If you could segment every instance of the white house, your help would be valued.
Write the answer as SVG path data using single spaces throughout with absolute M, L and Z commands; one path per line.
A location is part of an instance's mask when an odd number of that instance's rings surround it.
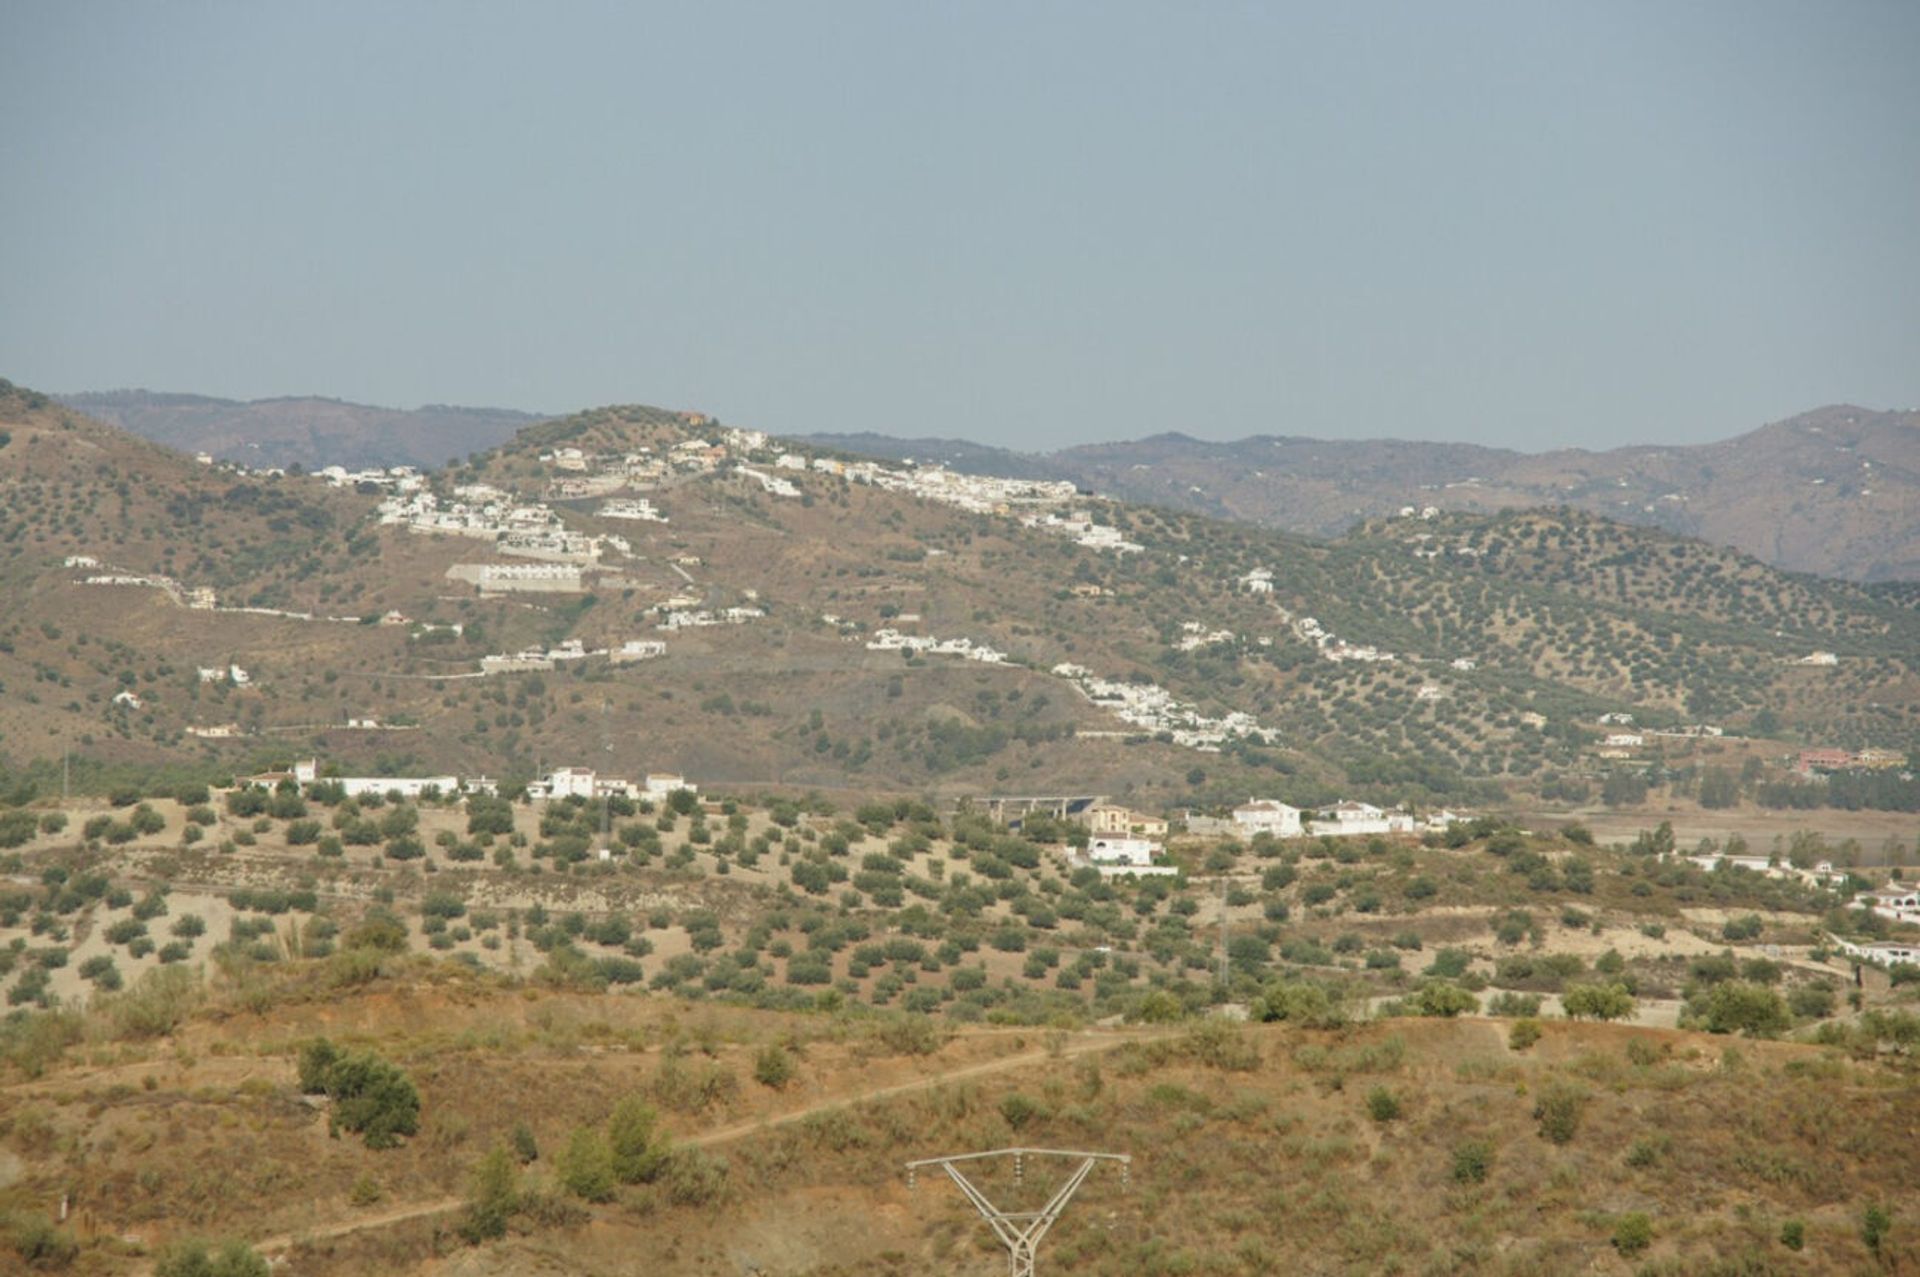
M 1920 921 L 1920 889 L 1891 884 L 1859 897 L 1857 903 L 1877 915 L 1897 921 Z
M 1831 937 L 1830 942 L 1834 948 L 1854 959 L 1884 966 L 1900 964 L 1920 964 L 1920 947 L 1909 943 L 1887 942 L 1863 945 L 1858 945 L 1836 937 Z
M 249 673 L 237 664 L 230 664 L 228 671 L 229 676 L 234 686 L 247 686 L 252 681 Z
M 142 708 L 142 701 L 134 692 L 129 689 L 120 691 L 112 699 L 113 704 L 136 710 Z
M 452 794 L 460 788 L 460 778 L 450 775 L 427 777 L 344 777 L 337 779 L 348 797 L 356 797 L 369 794 L 385 795 L 395 793 L 405 798 L 419 799 L 430 790 L 443 794 Z
M 1644 745 L 1644 737 L 1641 733 L 1623 732 L 1615 732 L 1606 734 L 1602 743 L 1607 748 L 1637 748 Z
M 1297 837 L 1303 832 L 1301 810 L 1278 801 L 1249 799 L 1247 803 L 1236 807 L 1231 816 L 1238 829 L 1248 836 L 1265 832 L 1277 837 Z
M 1170 876 L 1179 873 L 1178 866 L 1154 863 L 1154 858 L 1161 848 L 1149 839 L 1101 834 L 1090 839 L 1084 854 L 1069 857 L 1069 863 L 1076 867 L 1093 867 L 1103 876 Z
M 646 776 L 643 789 L 644 796 L 655 801 L 662 801 L 679 789 L 697 793 L 697 787 L 687 782 L 682 775 L 668 773 L 651 773 Z
M 1368 803 L 1348 800 L 1321 811 L 1315 815 L 1315 832 L 1337 836 L 1350 836 L 1407 832 L 1413 832 L 1414 819 L 1404 812 L 1389 812 Z

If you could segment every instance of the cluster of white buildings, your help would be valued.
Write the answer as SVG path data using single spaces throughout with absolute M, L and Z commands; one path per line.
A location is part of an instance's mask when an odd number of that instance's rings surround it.
M 986 514 L 1007 514 L 1017 507 L 1054 505 L 1072 501 L 1077 494 L 1072 482 L 1010 479 L 958 473 L 937 465 L 920 465 L 898 470 L 875 461 L 844 461 L 828 458 L 814 458 L 811 464 L 815 471 L 890 490 L 898 491 L 972 512 Z M 790 469 L 790 454 L 775 464 Z
M 1397 660 L 1396 654 L 1367 645 L 1357 645 L 1338 638 L 1324 627 L 1315 617 L 1304 617 L 1292 622 L 1292 629 L 1299 639 L 1313 646 L 1323 658 L 1333 662 L 1373 662 L 1390 663 Z
M 1069 537 L 1077 544 L 1087 548 L 1124 554 L 1142 552 L 1145 546 L 1127 540 L 1115 527 L 1095 523 L 1087 511 L 1071 511 L 1063 517 L 1052 512 L 1024 517 L 1021 521 L 1027 527 L 1060 533 Z
M 883 628 L 872 635 L 864 645 L 871 650 L 897 650 L 926 654 L 949 655 L 990 664 L 1007 663 L 1007 655 L 985 644 L 979 644 L 965 637 L 941 639 L 930 636 L 908 635 L 891 628 Z
M 772 495 L 785 498 L 799 498 L 802 494 L 800 488 L 788 479 L 759 470 L 744 466 L 739 466 L 736 471 L 739 475 L 757 482 L 763 490 Z
M 1920 964 L 1920 944 L 1895 942 L 1884 942 L 1859 945 L 1831 935 L 1827 942 L 1836 950 L 1857 961 L 1884 967 L 1889 967 L 1900 964 Z
M 765 610 L 754 606 L 736 606 L 727 608 L 690 610 L 666 609 L 656 627 L 660 630 L 672 632 L 686 629 L 745 624 L 762 619 L 766 616 Z
M 623 779 L 598 775 L 593 769 L 581 767 L 564 767 L 528 785 L 528 798 L 549 801 L 577 797 L 587 799 L 622 797 L 636 800 L 663 801 L 679 790 L 697 792 L 697 787 L 677 773 L 651 773 L 638 785 Z
M 330 465 L 312 473 L 336 488 L 368 486 L 403 492 L 414 491 L 424 487 L 425 480 L 414 467 L 408 466 L 350 471 L 340 465 Z
M 1250 714 L 1235 710 L 1218 719 L 1204 714 L 1193 705 L 1175 699 L 1169 691 L 1155 684 L 1122 682 L 1101 678 L 1079 665 L 1064 663 L 1052 667 L 1054 675 L 1067 679 L 1093 703 L 1147 733 L 1169 733 L 1176 744 L 1206 752 L 1217 752 L 1227 741 L 1245 738 L 1269 743 L 1276 735 Z
M 597 514 L 600 518 L 669 523 L 668 517 L 656 508 L 648 498 L 643 497 L 634 499 L 607 500 L 598 507 Z
M 497 787 L 494 781 L 485 777 L 465 779 L 452 775 L 413 777 L 366 776 L 360 777 L 324 777 L 316 758 L 295 762 L 290 772 L 268 773 L 247 778 L 242 785 L 269 786 L 290 778 L 296 785 L 308 786 L 320 783 L 338 784 L 349 798 L 370 795 L 398 795 L 404 798 L 418 799 L 430 795 L 452 795 L 462 793 L 494 793 Z
M 1181 637 L 1174 643 L 1178 651 L 1189 652 L 1208 646 L 1234 643 L 1238 636 L 1230 629 L 1208 630 L 1202 622 L 1189 621 L 1183 623 Z
M 251 685 L 252 679 L 248 671 L 237 664 L 230 664 L 225 667 L 197 667 L 198 681 L 202 684 L 228 683 L 237 687 L 245 687 Z
M 1723 853 L 1701 853 L 1678 856 L 1708 872 L 1729 868 L 1737 868 L 1776 879 L 1799 881 L 1808 886 L 1823 887 L 1844 883 L 1848 873 L 1843 869 L 1837 869 L 1831 860 L 1821 860 L 1810 869 L 1801 869 L 1785 861 L 1762 855 L 1730 855 Z
M 1279 838 L 1292 838 L 1308 834 L 1338 837 L 1415 833 L 1423 830 L 1444 831 L 1449 825 L 1469 818 L 1466 814 L 1445 810 L 1432 813 L 1423 820 L 1403 811 L 1384 809 L 1371 804 L 1349 800 L 1312 812 L 1274 800 L 1251 799 L 1231 811 L 1233 831 L 1247 838 L 1263 833 Z

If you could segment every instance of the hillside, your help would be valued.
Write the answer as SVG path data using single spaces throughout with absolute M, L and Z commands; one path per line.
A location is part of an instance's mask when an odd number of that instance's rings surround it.
M 434 467 L 499 444 L 541 417 L 511 410 L 430 405 L 410 410 L 389 409 L 318 397 L 288 397 L 247 401 L 133 390 L 61 395 L 59 401 L 78 411 L 184 453 L 202 453 L 255 468 L 299 466 L 311 471 L 333 464 L 356 470 L 404 465 Z
M 950 441 L 831 435 L 812 436 L 818 444 L 874 456 L 934 459 L 971 473 L 1059 478 L 1119 498 L 1322 536 L 1336 536 L 1358 521 L 1392 514 L 1406 504 L 1455 512 L 1563 505 L 1732 547 L 1777 567 L 1863 581 L 1912 580 L 1920 576 L 1920 413 L 1825 407 L 1717 444 L 1529 454 L 1465 445 L 1383 440 L 1346 441 L 1264 436 L 1220 443 L 1170 433 L 1132 442 L 1080 446 L 1049 454 L 1018 454 Z
M 570 853 L 592 806 L 343 799 L 323 785 L 112 805 L 38 803 L 32 832 L 0 861 L 0 981 L 12 1009 L 0 1029 L 0 1245 L 43 1269 L 132 1276 L 192 1237 L 230 1239 L 298 1276 L 622 1272 L 638 1248 L 660 1274 L 1002 1272 L 1006 1261 L 940 1174 L 903 1175 L 908 1159 L 1013 1146 L 1090 1148 L 1132 1155 L 1127 1176 L 1102 1168 L 1047 1241 L 1046 1271 L 1104 1277 L 1137 1271 L 1755 1274 L 1900 1269 L 1920 1259 L 1912 1213 L 1915 986 L 1870 966 L 1856 977 L 1826 931 L 1873 929 L 1839 894 L 1800 880 L 1661 858 L 1657 833 L 1630 851 L 1489 822 L 1445 839 L 1176 839 L 1173 876 L 1137 882 L 1072 868 L 1047 830 L 1011 835 L 966 812 L 945 821 L 923 807 L 688 802 L 621 812 L 611 861 Z M 990 1193 L 1018 1206 L 1065 1170 L 1030 1157 L 1022 1185 L 1006 1166 L 981 1168 Z M 332 1080 L 310 1063 L 322 1037 L 353 1062 Z
M 1784 575 L 1733 552 L 1568 511 L 1386 519 L 1327 543 L 1019 483 L 985 488 L 937 471 L 882 470 L 786 453 L 777 442 L 662 409 L 605 409 L 538 426 L 466 466 L 376 493 L 199 465 L 18 394 L 8 399 L 0 471 L 22 495 L 0 533 L 10 620 L 0 624 L 0 753 L 46 783 L 63 747 L 80 756 L 83 784 L 100 787 L 114 768 L 197 767 L 210 776 L 307 752 L 422 771 L 532 778 L 542 765 L 596 758 L 617 775 L 679 769 L 708 784 L 960 797 L 995 792 L 1106 793 L 1151 805 L 1219 806 L 1262 791 L 1308 806 L 1353 793 L 1387 802 L 1582 801 L 1623 768 L 1687 798 L 1712 768 L 1737 771 L 1750 798 L 1795 743 L 1911 750 L 1920 718 L 1920 614 L 1857 585 Z M 1606 747 L 1601 714 L 1634 714 L 1644 735 L 1625 751 Z

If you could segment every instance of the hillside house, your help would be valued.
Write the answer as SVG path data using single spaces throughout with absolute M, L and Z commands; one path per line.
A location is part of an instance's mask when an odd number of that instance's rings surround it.
M 1797 757 L 1796 770 L 1803 773 L 1824 772 L 1849 769 L 1855 764 L 1854 754 L 1844 749 L 1821 748 L 1802 750 Z
M 1116 804 L 1100 803 L 1086 809 L 1083 816 L 1091 833 L 1098 837 L 1112 836 L 1123 837 L 1134 835 L 1145 837 L 1163 837 L 1169 832 L 1169 822 L 1162 818 L 1151 816 Z
M 1245 836 L 1266 833 L 1279 838 L 1298 837 L 1303 831 L 1302 810 L 1274 800 L 1258 800 L 1250 798 L 1248 802 L 1233 809 L 1232 818 L 1234 825 Z
M 1830 651 L 1814 651 L 1794 663 L 1801 666 L 1832 667 L 1838 664 L 1838 655 Z
M 129 689 L 120 691 L 112 699 L 113 705 L 133 710 L 142 709 L 142 701 L 134 692 Z
M 1067 862 L 1071 868 L 1093 868 L 1104 877 L 1129 876 L 1171 876 L 1179 873 L 1178 866 L 1154 863 L 1160 847 L 1148 839 L 1112 836 L 1091 838 L 1085 853 L 1068 853 Z
M 1314 818 L 1314 832 L 1338 837 L 1413 832 L 1414 822 L 1412 816 L 1403 812 L 1389 812 L 1368 803 L 1348 800 L 1317 812 Z
M 1908 887 L 1891 883 L 1857 898 L 1857 903 L 1874 914 L 1896 921 L 1911 921 L 1920 922 L 1920 888 Z
M 646 798 L 657 802 L 666 800 L 672 793 L 682 790 L 697 793 L 697 786 L 690 784 L 681 774 L 667 773 L 649 773 L 645 778 L 643 794 Z
M 1644 745 L 1644 737 L 1642 733 L 1626 732 L 1613 732 L 1606 735 L 1602 742 L 1603 747 L 1613 749 L 1629 749 L 1638 748 Z

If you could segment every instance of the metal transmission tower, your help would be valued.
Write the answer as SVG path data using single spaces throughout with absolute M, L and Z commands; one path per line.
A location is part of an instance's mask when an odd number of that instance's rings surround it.
M 1117 1162 L 1122 1166 L 1123 1186 L 1130 1180 L 1130 1154 L 1027 1148 L 1012 1148 L 979 1153 L 924 1159 L 906 1164 L 911 1189 L 920 1168 L 937 1167 L 944 1171 L 986 1220 L 1010 1252 L 1010 1277 L 1034 1277 L 1038 1244 L 1099 1161 Z M 1023 1183 L 1024 1162 L 1027 1157 L 1063 1158 L 1078 1162 L 1063 1184 L 1039 1211 L 1010 1211 L 999 1208 L 961 1172 L 959 1163 L 1013 1157 L 1016 1189 Z

